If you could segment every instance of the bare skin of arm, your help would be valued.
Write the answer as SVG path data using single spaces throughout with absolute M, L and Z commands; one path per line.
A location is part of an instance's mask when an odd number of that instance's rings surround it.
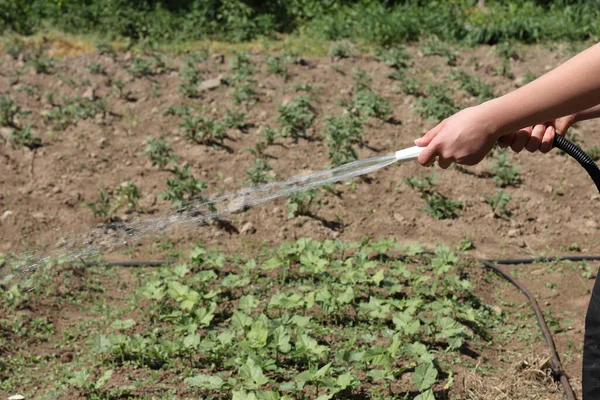
M 553 126 L 557 123 L 565 124 L 566 128 L 558 131 L 563 132 L 578 118 L 588 119 L 600 115 L 600 111 L 597 107 L 600 103 L 600 43 L 584 51 L 536 80 L 510 93 L 477 106 L 465 109 L 446 119 L 414 142 L 419 146 L 426 147 L 418 158 L 422 165 L 431 165 L 437 157 L 439 166 L 446 169 L 453 162 L 465 165 L 474 165 L 481 161 L 502 136 L 510 135 L 500 143 L 521 149 L 549 151 L 557 129 Z

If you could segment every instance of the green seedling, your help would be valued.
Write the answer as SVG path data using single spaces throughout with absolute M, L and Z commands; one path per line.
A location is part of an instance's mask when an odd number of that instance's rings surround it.
M 54 67 L 54 61 L 52 58 L 48 57 L 40 51 L 33 54 L 30 63 L 37 75 L 38 74 L 51 74 Z
M 388 48 L 380 47 L 376 49 L 375 55 L 377 60 L 385 63 L 391 67 L 397 70 L 403 69 L 409 67 L 410 56 L 407 52 L 405 46 L 396 46 Z
M 336 43 L 330 46 L 328 50 L 328 56 L 331 57 L 342 58 L 346 58 L 350 57 L 352 51 L 352 47 L 348 43 L 344 42 L 340 43 Z
M 459 108 L 456 104 L 451 96 L 453 92 L 449 87 L 443 84 L 427 84 L 424 97 L 419 97 L 417 100 L 418 107 L 413 110 L 419 115 L 430 120 L 440 121 L 457 112 Z
M 289 77 L 289 71 L 282 58 L 273 56 L 269 56 L 267 59 L 267 71 L 271 74 L 278 75 L 283 77 L 286 82 Z
M 225 137 L 225 125 L 206 116 L 202 116 L 195 114 L 183 114 L 180 128 L 184 137 L 199 144 L 209 144 L 222 143 Z
M 490 170 L 494 175 L 493 180 L 499 187 L 503 188 L 509 186 L 518 186 L 521 182 L 519 175 L 520 166 L 512 166 L 510 162 L 510 154 L 504 149 L 499 149 L 498 154 L 490 166 Z
M 592 146 L 587 152 L 588 155 L 595 161 L 599 161 L 600 159 L 600 147 L 596 146 Z
M 258 157 L 253 160 L 253 166 L 247 169 L 247 174 L 250 183 L 255 185 L 267 183 L 270 179 L 270 176 L 266 174 L 273 169 L 268 163 L 266 159 L 261 157 Z
M 261 138 L 267 146 L 270 146 L 274 144 L 277 137 L 280 136 L 278 132 L 274 129 L 268 126 L 266 126 L 262 128 L 261 133 Z
M 454 70 L 451 75 L 451 79 L 459 83 L 459 88 L 466 91 L 471 95 L 477 98 L 479 102 L 483 102 L 487 101 L 496 97 L 492 87 L 486 84 L 477 77 L 469 74 L 462 70 Z
M 510 217 L 510 213 L 507 209 L 507 205 L 512 199 L 511 195 L 507 192 L 499 190 L 497 190 L 493 196 L 486 197 L 485 200 L 491 207 L 493 212 L 496 217 Z
M 314 205 L 322 207 L 322 202 L 318 199 L 322 196 L 322 192 L 317 188 L 312 188 L 312 189 L 296 192 L 288 197 L 288 220 L 300 216 L 311 216 L 312 214 L 311 210 Z
M 180 208 L 192 200 L 199 199 L 199 195 L 207 188 L 207 183 L 201 182 L 190 173 L 190 165 L 185 165 L 182 169 L 175 167 L 173 171 L 174 175 L 175 176 L 167 178 L 167 188 L 164 193 L 158 194 L 160 198 L 171 202 L 172 207 L 176 208 Z
M 237 85 L 232 92 L 232 96 L 234 100 L 237 105 L 245 104 L 246 108 L 248 108 L 252 105 L 258 101 L 256 87 L 257 85 L 255 81 L 247 81 Z
M 14 148 L 22 147 L 26 147 L 32 150 L 42 147 L 42 142 L 41 138 L 33 136 L 31 131 L 33 126 L 30 124 L 25 126 L 21 129 L 14 129 L 10 134 L 7 139 L 9 144 Z
M 292 136 L 294 139 L 303 138 L 307 139 L 308 137 L 306 130 L 312 126 L 316 115 L 315 109 L 307 96 L 301 96 L 287 104 L 279 106 L 279 113 L 278 120 L 281 126 L 280 131 L 281 135 L 284 137 Z
M 87 70 L 91 73 L 93 74 L 97 74 L 101 75 L 105 74 L 105 71 L 103 65 L 97 62 L 93 62 L 87 66 Z
M 458 217 L 458 211 L 463 209 L 462 204 L 458 201 L 449 199 L 442 195 L 436 192 L 426 193 L 424 197 L 425 197 L 427 204 L 426 208 L 422 211 L 436 219 L 453 219 Z
M 446 64 L 450 66 L 455 66 L 457 62 L 458 52 L 456 51 L 447 43 L 442 42 L 436 39 L 433 39 L 426 42 L 420 46 L 420 50 L 424 56 L 441 56 L 446 60 Z
M 199 85 L 202 79 L 202 72 L 197 66 L 197 61 L 196 57 L 192 56 L 188 56 L 184 59 L 184 63 L 183 70 L 181 76 L 181 81 L 178 87 L 178 91 L 185 96 L 189 98 L 195 98 L 199 96 Z
M 237 129 L 242 130 L 248 125 L 245 121 L 248 116 L 247 114 L 237 110 L 232 109 L 228 109 L 224 118 L 224 122 L 227 127 L 231 129 Z
M 16 104 L 13 98 L 9 95 L 0 95 L 0 125 L 8 127 L 18 128 L 15 119 L 16 117 L 25 115 L 20 106 Z
M 132 96 L 132 92 L 129 90 L 125 90 L 125 83 L 119 79 L 116 79 L 113 83 L 114 89 L 118 94 L 119 98 L 124 100 L 129 101 L 133 100 Z
M 167 141 L 163 138 L 159 139 L 155 139 L 151 137 L 146 137 L 146 146 L 144 150 L 143 149 L 143 154 L 147 156 L 151 159 L 153 165 L 158 165 L 162 169 L 166 168 L 169 164 L 173 162 L 177 162 L 178 158 L 173 152 Z
M 325 136 L 328 146 L 328 152 L 332 167 L 336 167 L 349 162 L 358 160 L 358 155 L 353 145 L 362 143 L 362 125 L 358 119 L 349 114 L 340 117 L 327 116 L 325 122 Z

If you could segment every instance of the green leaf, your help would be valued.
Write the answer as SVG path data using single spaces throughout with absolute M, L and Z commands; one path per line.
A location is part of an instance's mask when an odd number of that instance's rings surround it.
M 201 339 L 200 335 L 196 333 L 192 333 L 184 337 L 183 341 L 183 345 L 187 348 L 194 349 L 198 347 L 200 343 Z
M 437 319 L 436 324 L 440 332 L 436 334 L 436 339 L 446 339 L 454 337 L 465 333 L 465 330 L 464 326 L 455 320 L 449 317 L 442 317 Z
M 381 270 L 378 270 L 376 274 L 372 277 L 372 281 L 378 286 L 384 279 L 384 271 L 380 269 Z
M 251 348 L 259 349 L 265 347 L 267 343 L 268 333 L 268 328 L 263 320 L 257 320 L 252 323 L 251 328 L 246 337 L 248 341 Z
M 252 295 L 245 295 L 240 298 L 240 299 L 238 307 L 243 311 L 247 313 L 250 313 L 252 309 L 256 308 L 260 303 L 259 300 Z
M 257 389 L 262 386 L 269 382 L 269 379 L 264 375 L 261 367 L 257 365 L 252 358 L 248 358 L 245 364 L 240 367 L 239 371 L 239 375 L 242 380 L 244 380 L 244 384 L 247 389 Z
M 262 270 L 270 270 L 278 268 L 282 265 L 282 261 L 277 257 L 273 257 L 264 262 L 261 267 Z
M 122 331 L 130 328 L 134 326 L 136 322 L 132 319 L 128 319 L 126 320 L 115 320 L 111 325 L 112 328 Z
M 420 393 L 414 400 L 436 400 L 434 395 L 433 390 L 429 389 L 424 392 Z
M 273 340 L 275 347 L 279 353 L 287 354 L 291 350 L 291 346 L 290 342 L 291 338 L 290 334 L 284 326 L 280 326 L 273 331 Z
M 108 369 L 110 370 L 105 371 L 103 375 L 98 379 L 94 385 L 94 389 L 99 389 L 103 387 L 110 379 L 113 373 L 113 369 Z
M 210 390 L 217 390 L 221 389 L 225 382 L 218 376 L 214 376 L 203 374 L 199 374 L 192 377 L 187 378 L 183 381 L 189 385 L 189 386 L 202 388 Z
M 355 293 L 352 287 L 348 286 L 346 290 L 340 295 L 338 296 L 337 301 L 342 304 L 349 304 L 353 301 L 355 297 Z
M 433 363 L 425 363 L 425 364 L 418 365 L 413 374 L 412 379 L 413 384 L 417 387 L 419 391 L 423 391 L 430 388 L 435 382 L 437 378 L 438 372 Z

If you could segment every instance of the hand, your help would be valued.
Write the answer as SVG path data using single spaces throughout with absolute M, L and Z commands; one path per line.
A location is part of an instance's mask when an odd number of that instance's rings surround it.
M 431 165 L 437 156 L 439 166 L 445 170 L 454 162 L 465 165 L 473 165 L 479 163 L 494 146 L 500 136 L 496 131 L 490 114 L 483 111 L 479 106 L 464 109 L 444 120 L 420 138 L 414 141 L 417 146 L 426 147 L 418 157 L 418 161 L 425 166 Z
M 510 146 L 514 152 L 519 153 L 525 148 L 530 152 L 534 152 L 538 150 L 543 153 L 549 152 L 552 148 L 554 140 L 555 134 L 564 135 L 575 121 L 575 115 L 568 115 L 544 124 L 538 124 L 534 126 L 528 127 L 501 137 L 498 141 L 500 147 L 505 148 Z

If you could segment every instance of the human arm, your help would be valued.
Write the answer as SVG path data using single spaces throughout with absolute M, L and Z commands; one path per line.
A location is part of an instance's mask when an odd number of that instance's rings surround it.
M 600 45 L 596 44 L 536 80 L 510 93 L 477 106 L 465 109 L 446 119 L 414 142 L 419 146 L 426 147 L 419 157 L 419 162 L 424 165 L 431 165 L 437 156 L 440 167 L 447 168 L 453 162 L 466 165 L 473 165 L 481 161 L 492 148 L 499 138 L 512 132 L 517 132 L 517 136 L 532 136 L 521 128 L 525 126 L 533 126 L 593 108 L 600 103 Z M 583 115 L 593 115 L 592 112 Z

